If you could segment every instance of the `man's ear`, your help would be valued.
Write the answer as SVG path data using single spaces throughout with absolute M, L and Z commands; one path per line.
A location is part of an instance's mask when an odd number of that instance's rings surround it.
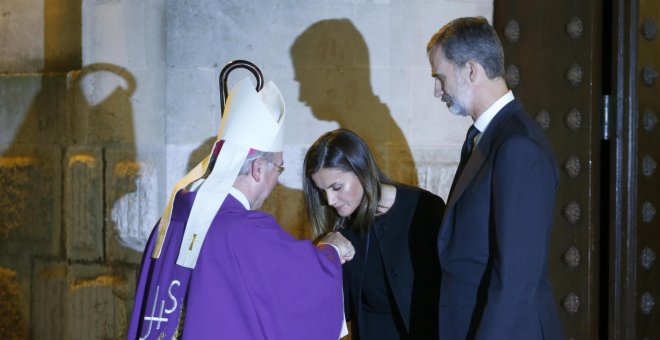
M 478 65 L 474 60 L 468 60 L 465 64 L 465 69 L 467 73 L 468 79 L 471 81 L 469 82 L 473 82 L 477 79 Z
M 477 62 L 473 60 L 468 60 L 465 65 L 466 68 L 468 73 L 468 76 L 471 82 L 473 82 L 477 81 L 480 77 L 485 77 L 487 78 L 486 72 L 482 65 Z
M 255 182 L 260 182 L 264 172 L 264 160 L 259 158 L 256 158 L 251 164 L 250 176 L 254 179 Z

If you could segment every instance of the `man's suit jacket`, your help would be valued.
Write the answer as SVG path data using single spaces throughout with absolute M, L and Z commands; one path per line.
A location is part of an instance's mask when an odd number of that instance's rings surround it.
M 460 177 L 456 179 L 449 197 L 438 240 L 439 255 L 442 268 L 442 280 L 440 304 L 440 339 L 559 339 L 563 337 L 555 300 L 548 277 L 547 261 L 558 176 L 557 164 L 549 142 L 542 129 L 531 119 L 517 100 L 512 100 L 494 117 L 476 145 Z
M 419 188 L 396 184 L 397 190 L 396 201 L 386 216 L 377 219 L 371 227 L 371 242 L 377 242 L 381 251 L 384 269 L 396 305 L 393 309 L 398 311 L 408 335 L 405 339 L 438 339 L 438 313 L 437 304 L 439 299 L 440 279 L 440 268 L 436 248 L 437 235 L 445 205 L 440 197 Z M 349 229 L 341 229 L 341 233 L 354 245 L 356 252 L 353 260 L 343 265 L 345 306 L 347 319 L 351 320 L 351 335 L 353 340 L 365 339 L 364 332 L 364 307 L 362 300 L 366 260 L 368 243 L 367 239 L 368 235 L 361 235 Z M 368 340 L 382 338 L 377 334 L 369 334 Z M 368 256 L 380 256 L 381 254 L 368 254 Z

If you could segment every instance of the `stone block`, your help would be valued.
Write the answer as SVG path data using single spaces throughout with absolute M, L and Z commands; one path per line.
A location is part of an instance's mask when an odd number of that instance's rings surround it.
M 72 265 L 69 269 L 65 290 L 65 312 L 66 318 L 63 323 L 65 328 L 63 339 L 114 339 L 125 338 L 129 323 L 135 284 L 134 279 L 134 270 L 127 267 L 108 268 L 103 266 L 89 265 Z
M 133 301 L 135 282 L 135 267 L 108 267 L 100 265 L 70 265 L 65 262 L 35 261 L 33 291 L 34 300 L 33 309 L 34 320 L 33 333 L 35 339 L 117 339 L 125 337 Z
M 0 77 L 0 98 L 3 104 L 0 110 L 0 117 L 7 118 L 13 131 L 7 131 L 12 140 L 5 140 L 4 136 L 1 142 L 9 144 L 65 144 L 70 141 L 69 118 L 67 106 L 68 94 L 68 84 L 67 73 L 53 73 L 51 74 L 29 75 L 9 75 Z
M 55 71 L 68 70 L 80 67 L 81 57 L 81 13 L 82 1 L 59 0 L 37 1 L 5 0 L 2 4 L 2 20 L 0 20 L 0 43 L 3 48 L 0 58 L 0 72 L 20 72 Z
M 3 73 L 16 72 L 24 72 L 37 71 L 43 69 L 44 63 L 44 18 L 43 9 L 44 3 L 40 1 L 4 0 L 2 3 L 2 20 L 0 20 L 0 44 L 3 48 L 0 54 L 0 70 Z
M 0 102 L 4 104 L 0 106 L 0 136 L 0 144 L 7 145 L 11 145 L 21 126 L 31 110 L 33 105 L 33 101 L 42 88 L 42 77 L 39 75 L 22 75 L 11 74 L 0 76 Z M 4 151 L 3 147 L 0 152 Z
M 207 69 L 202 70 L 185 68 L 167 68 L 167 77 L 171 80 L 172 86 L 168 86 L 166 95 L 167 101 L 167 114 L 165 118 L 167 126 L 167 142 L 181 144 L 196 141 L 202 142 L 205 137 L 216 137 L 220 124 L 220 103 L 217 86 L 219 71 Z M 180 96 L 181 92 L 185 93 L 192 92 L 195 96 Z M 232 73 L 232 78 L 237 75 Z
M 43 3 L 44 23 L 43 21 L 44 41 L 43 39 L 45 61 L 44 70 L 51 72 L 56 71 L 67 71 L 80 68 L 82 63 L 82 31 L 83 27 L 82 22 L 82 0 L 73 1 L 69 0 L 50 0 Z
M 32 275 L 32 260 L 29 254 L 8 254 L 0 256 L 0 314 L 4 316 L 0 323 L 0 339 L 21 339 L 26 338 L 29 333 L 30 325 L 31 283 Z M 26 334 L 26 337 L 20 337 L 20 334 Z
M 56 146 L 42 146 L 35 147 L 19 146 L 13 147 L 0 157 L 0 185 L 3 189 L 3 194 L 0 198 L 0 248 L 5 252 L 21 254 L 27 252 L 35 254 L 56 254 L 59 250 L 61 230 L 61 149 Z
M 22 296 L 20 287 L 17 278 L 17 272 L 8 268 L 0 267 L 0 310 L 2 314 L 2 318 L 0 318 L 0 338 L 5 339 L 21 339 L 26 338 L 27 332 L 27 326 L 23 311 L 24 300 Z
M 155 162 L 137 160 L 133 151 L 127 148 L 108 148 L 105 153 L 106 167 L 105 181 L 106 193 L 106 237 L 107 257 L 109 261 L 113 262 L 117 261 L 138 264 L 141 260 L 141 254 L 149 234 L 160 216 L 160 212 L 157 208 L 158 196 L 158 172 Z
M 67 282 L 69 274 L 69 270 L 67 262 L 34 260 L 32 292 L 33 301 L 32 308 L 32 333 L 34 339 L 64 339 L 64 326 L 67 297 Z
M 433 163 L 422 163 L 418 164 L 417 169 L 419 180 L 419 186 L 443 198 L 446 204 L 452 181 L 456 170 L 457 164 L 438 162 Z
M 370 146 L 377 162 L 381 169 L 387 176 L 396 181 L 404 184 L 416 186 L 418 182 L 413 156 L 408 146 L 403 138 L 395 142 L 387 142 Z
M 166 195 L 162 198 L 168 198 L 176 183 L 188 173 L 193 168 L 210 153 L 212 146 L 215 141 L 215 138 L 210 138 L 200 145 L 199 143 L 179 144 L 170 144 L 166 146 L 166 159 L 165 174 L 166 172 L 165 190 L 161 191 Z
M 4 144 L 39 144 L 64 143 L 70 139 L 69 128 L 69 118 L 66 105 L 67 101 L 68 82 L 66 73 L 52 73 L 54 74 L 6 75 L 0 77 L 0 100 L 3 104 L 0 108 L 0 117 L 2 123 L 0 142 Z
M 28 334 L 30 327 L 31 280 L 32 270 L 32 261 L 29 254 L 10 254 L 6 255 L 0 255 L 0 315 L 4 316 L 0 322 L 0 339 L 22 339 L 28 337 L 20 337 L 19 334 Z
M 102 259 L 104 255 L 103 224 L 104 217 L 103 212 L 103 165 L 102 152 L 100 148 L 93 148 L 76 146 L 68 149 L 65 159 L 64 208 L 65 242 L 68 259 L 76 260 L 83 260 L 92 261 Z

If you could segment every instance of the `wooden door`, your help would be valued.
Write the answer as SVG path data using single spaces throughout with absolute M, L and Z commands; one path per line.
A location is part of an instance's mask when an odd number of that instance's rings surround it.
M 660 154 L 660 133 L 656 127 L 660 108 L 660 90 L 657 79 L 660 62 L 660 40 L 656 37 L 660 18 L 660 2 L 647 0 L 633 1 L 616 0 L 613 5 L 610 18 L 614 25 L 612 41 L 612 94 L 615 99 L 611 108 L 614 130 L 611 148 L 613 155 L 610 168 L 613 174 L 610 184 L 610 251 L 608 309 L 609 322 L 608 333 L 610 339 L 657 339 L 660 335 L 660 313 L 656 301 L 660 295 L 660 278 L 655 258 L 660 248 L 660 223 L 655 215 L 660 203 L 660 183 L 656 169 Z
M 544 127 L 552 142 L 562 171 L 549 262 L 555 293 L 567 339 L 655 339 L 660 333 L 660 312 L 655 305 L 660 292 L 660 278 L 655 260 L 660 247 L 660 226 L 655 212 L 660 205 L 660 185 L 656 169 L 660 156 L 660 128 L 656 127 L 660 113 L 660 91 L 657 79 L 660 63 L 660 38 L 656 37 L 660 15 L 660 3 L 649 0 L 562 1 L 542 0 L 497 0 L 495 4 L 494 25 L 501 37 L 505 52 L 507 82 L 532 116 Z

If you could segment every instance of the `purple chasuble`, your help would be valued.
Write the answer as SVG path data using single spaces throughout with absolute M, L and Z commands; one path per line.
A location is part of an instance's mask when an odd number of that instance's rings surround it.
M 338 340 L 343 316 L 341 265 L 336 251 L 329 245 L 317 247 L 307 240 L 297 240 L 281 228 L 272 216 L 264 212 L 248 210 L 230 194 L 226 197 L 207 234 L 194 269 L 177 266 L 176 261 L 195 193 L 181 192 L 176 195 L 169 229 L 165 238 L 161 254 L 157 260 L 151 257 L 157 232 L 153 232 L 147 244 L 136 290 L 135 301 L 127 339 L 288 339 L 319 339 Z M 199 240 L 183 240 L 185 245 Z

